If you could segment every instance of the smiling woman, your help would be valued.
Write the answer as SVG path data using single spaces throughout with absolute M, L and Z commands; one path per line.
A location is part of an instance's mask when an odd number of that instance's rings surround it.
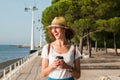
M 42 56 L 42 72 L 43 76 L 47 76 L 48 74 L 48 80 L 75 80 L 75 78 L 79 78 L 81 73 L 80 70 L 80 56 L 81 56 L 77 46 L 76 49 L 73 44 L 70 43 L 70 40 L 74 37 L 74 33 L 73 30 L 68 27 L 67 27 L 65 18 L 63 17 L 55 17 L 52 22 L 51 25 L 48 26 L 48 29 L 50 34 L 50 38 L 54 40 L 51 44 L 50 42 L 50 47 L 49 44 L 46 44 L 43 48 L 41 58 Z M 75 56 L 74 54 L 75 51 Z M 59 59 L 58 57 L 59 55 Z M 57 60 L 56 58 L 57 56 Z M 48 51 L 50 52 L 47 52 Z

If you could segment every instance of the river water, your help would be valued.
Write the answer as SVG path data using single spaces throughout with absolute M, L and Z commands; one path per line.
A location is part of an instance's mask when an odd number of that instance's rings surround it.
M 2 62 L 13 59 L 25 57 L 24 56 L 30 55 L 29 54 L 30 49 L 28 48 L 20 48 L 14 45 L 0 45 L 0 62 Z

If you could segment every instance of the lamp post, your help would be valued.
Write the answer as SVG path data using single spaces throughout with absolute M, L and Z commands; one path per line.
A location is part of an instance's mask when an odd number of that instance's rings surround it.
M 39 45 L 41 49 L 42 46 L 42 29 L 41 24 L 39 28 L 40 34 L 40 40 Z M 40 19 L 37 21 L 40 22 Z
M 35 24 L 34 17 L 34 11 L 38 10 L 39 9 L 35 6 L 31 6 L 33 7 L 25 8 L 25 11 L 31 10 L 32 12 L 32 22 L 31 35 L 31 39 L 30 52 L 31 53 L 35 52 L 37 50 L 34 50 L 34 22 Z

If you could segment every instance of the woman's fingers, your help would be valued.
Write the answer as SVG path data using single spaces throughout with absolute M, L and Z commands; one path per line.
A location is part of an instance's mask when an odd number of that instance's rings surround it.
M 64 69 L 64 67 L 65 69 L 67 65 L 63 59 L 60 59 L 59 62 L 59 67 Z

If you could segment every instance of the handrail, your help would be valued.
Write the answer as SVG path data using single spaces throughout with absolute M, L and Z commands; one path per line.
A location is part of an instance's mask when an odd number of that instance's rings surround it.
M 31 61 L 37 57 L 38 55 L 38 51 L 36 51 L 36 52 L 24 57 L 16 62 L 3 69 L 2 74 L 2 78 L 1 76 L 0 80 L 11 80 L 12 77 L 16 75 L 15 74 L 20 72 L 25 66 L 26 65 Z

